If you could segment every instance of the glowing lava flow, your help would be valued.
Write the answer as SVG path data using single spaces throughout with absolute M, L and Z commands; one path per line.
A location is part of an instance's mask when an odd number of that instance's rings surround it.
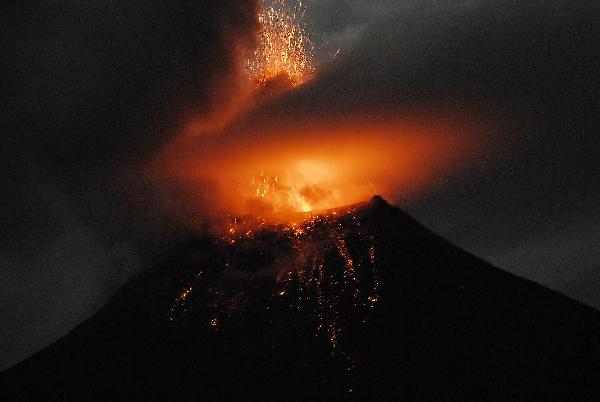
M 366 233 L 354 209 L 343 211 L 335 211 L 311 216 L 299 225 L 284 226 L 283 230 L 291 233 L 293 237 L 293 247 L 296 252 L 296 257 L 288 270 L 281 271 L 277 278 L 278 286 L 277 295 L 299 308 L 304 307 L 313 312 L 315 331 L 326 334 L 332 348 L 337 348 L 340 335 L 349 317 L 342 306 L 351 306 L 353 313 L 357 313 L 366 319 L 369 309 L 374 307 L 378 300 L 379 275 L 377 270 L 374 235 Z M 355 246 L 351 251 L 347 245 L 350 241 Z
M 264 1 L 258 16 L 260 28 L 258 40 L 259 44 L 254 53 L 254 57 L 246 61 L 246 69 L 253 80 L 259 87 L 264 85 L 270 80 L 282 75 L 289 80 L 293 86 L 299 85 L 308 79 L 314 72 L 313 59 L 314 46 L 304 20 L 306 8 L 300 0 L 292 7 L 288 6 L 284 0 Z
M 325 336 L 331 349 L 351 363 L 350 355 L 343 348 L 343 334 L 348 325 L 364 325 L 369 319 L 370 311 L 378 304 L 380 280 L 377 264 L 377 232 L 364 222 L 355 208 L 349 207 L 316 214 L 307 214 L 301 223 L 270 225 L 262 218 L 254 217 L 232 218 L 227 229 L 215 242 L 218 265 L 212 269 L 213 278 L 233 272 L 237 274 L 272 277 L 275 271 L 275 283 L 271 286 L 270 298 L 263 298 L 263 308 L 271 314 L 287 314 L 288 310 L 305 312 L 308 326 L 313 328 L 315 334 Z M 171 321 L 182 317 L 183 313 L 196 311 L 196 317 L 206 320 L 205 328 L 221 331 L 238 319 L 243 319 L 245 312 L 260 303 L 247 290 L 231 288 L 229 284 L 206 278 L 206 269 L 187 282 L 171 307 L 168 317 Z

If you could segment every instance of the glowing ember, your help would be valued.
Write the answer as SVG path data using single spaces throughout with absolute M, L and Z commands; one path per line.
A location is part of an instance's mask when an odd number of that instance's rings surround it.
M 404 121 L 363 120 L 358 117 L 350 117 L 346 120 L 320 124 L 294 121 L 280 122 L 271 126 L 260 126 L 246 130 L 246 126 L 238 130 L 244 135 L 230 134 L 220 139 L 187 139 L 174 143 L 156 161 L 151 172 L 158 185 L 176 186 L 185 197 L 178 207 L 184 209 L 186 225 L 192 218 L 201 222 L 213 221 L 229 213 L 235 216 L 251 215 L 265 217 L 270 221 L 280 223 L 299 222 L 299 214 L 326 210 L 363 201 L 376 193 L 388 199 L 400 200 L 413 199 L 457 173 L 476 153 L 478 142 L 474 140 L 474 130 L 450 122 L 430 123 Z
M 186 302 L 191 293 L 193 289 L 192 285 L 184 288 L 174 302 L 170 310 L 168 317 L 169 320 L 173 320 L 177 312 L 180 310 L 185 312 L 187 309 Z M 200 278 L 202 273 L 200 272 L 196 277 Z
M 254 57 L 246 61 L 246 68 L 252 79 L 256 82 L 257 86 L 262 86 L 270 80 L 279 76 L 283 76 L 289 80 L 293 86 L 299 85 L 308 79 L 314 71 L 313 60 L 314 45 L 307 29 L 305 19 L 306 7 L 299 0 L 293 7 L 289 7 L 284 0 L 265 0 L 258 15 L 258 21 L 260 26 L 258 47 L 254 53 Z
M 288 309 L 309 312 L 309 324 L 314 330 L 316 335 L 323 335 L 331 348 L 345 360 L 353 364 L 349 354 L 344 351 L 344 329 L 350 320 L 358 320 L 363 326 L 367 321 L 371 310 L 379 299 L 379 275 L 377 267 L 376 247 L 377 235 L 372 228 L 366 227 L 353 207 L 316 214 L 308 214 L 301 223 L 279 224 L 269 224 L 262 218 L 249 216 L 231 219 L 228 228 L 224 228 L 218 242 L 225 247 L 225 259 L 213 270 L 213 275 L 218 276 L 225 271 L 248 272 L 254 264 L 259 264 L 255 269 L 264 270 L 265 255 L 271 255 L 273 265 L 268 269 L 277 271 L 275 285 L 265 309 L 271 311 L 284 311 Z M 256 307 L 245 291 L 235 290 L 214 282 L 209 285 L 200 285 L 200 276 L 196 276 L 194 284 L 194 297 L 190 294 L 192 286 L 186 287 L 175 300 L 169 318 L 191 310 L 204 311 L 207 328 L 217 329 L 243 314 L 249 305 Z
M 286 169 L 284 177 L 266 175 L 263 170 L 257 177 L 253 177 L 250 181 L 250 194 L 245 195 L 246 201 L 255 204 L 262 204 L 268 215 L 293 212 L 300 212 L 304 213 L 323 208 L 321 201 L 329 196 L 331 192 L 325 182 L 331 178 L 331 172 L 325 164 L 310 163 L 304 161 L 290 165 L 290 169 Z

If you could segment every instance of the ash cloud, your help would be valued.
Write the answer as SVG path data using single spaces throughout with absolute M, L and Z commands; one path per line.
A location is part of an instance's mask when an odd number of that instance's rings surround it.
M 65 1 L 9 2 L 2 5 L 2 58 L 6 70 L 3 74 L 2 115 L 2 227 L 0 327 L 8 329 L 0 332 L 0 369 L 5 368 L 61 336 L 104 303 L 107 295 L 148 261 L 155 251 L 166 247 L 172 234 L 170 213 L 152 188 L 146 188 L 136 169 L 177 131 L 185 114 L 204 115 L 219 95 L 215 82 L 226 80 L 237 61 L 235 52 L 252 44 L 251 33 L 255 28 L 256 1 L 163 1 L 147 3 L 102 1 Z

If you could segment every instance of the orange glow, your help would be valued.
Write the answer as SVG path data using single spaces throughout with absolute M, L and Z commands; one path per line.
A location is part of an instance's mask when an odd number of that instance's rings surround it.
M 244 137 L 226 133 L 220 137 L 191 139 L 182 138 L 166 148 L 156 164 L 153 174 L 157 177 L 181 183 L 185 191 L 191 193 L 200 188 L 206 190 L 201 202 L 212 203 L 211 209 L 217 213 L 250 214 L 276 221 L 289 222 L 297 213 L 329 209 L 362 201 L 377 193 L 391 201 L 410 198 L 441 182 L 473 156 L 478 147 L 474 129 L 458 122 L 436 122 L 435 118 L 428 122 L 399 118 L 385 120 L 357 116 L 350 118 L 299 124 L 282 121 L 278 126 L 264 127 L 245 127 Z

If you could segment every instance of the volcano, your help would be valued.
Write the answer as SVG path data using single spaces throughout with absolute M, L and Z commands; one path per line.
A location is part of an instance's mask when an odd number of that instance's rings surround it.
M 170 252 L 143 273 L 122 287 L 103 309 L 55 343 L 0 375 L 2 400 L 102 400 L 329 399 L 482 400 L 533 400 L 550 399 L 591 400 L 600 387 L 600 315 L 597 311 L 550 290 L 496 268 L 434 234 L 398 208 L 375 196 L 370 202 L 310 215 L 296 224 L 270 224 L 252 217 L 234 217 L 225 235 L 190 235 L 173 246 Z

